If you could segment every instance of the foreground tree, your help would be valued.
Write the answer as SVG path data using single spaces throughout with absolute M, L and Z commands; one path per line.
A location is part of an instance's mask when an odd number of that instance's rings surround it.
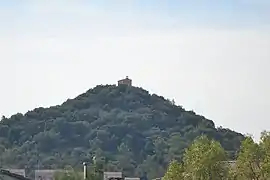
M 253 180 L 253 179 L 258 180 L 262 178 L 261 170 L 262 152 L 259 145 L 255 143 L 253 139 L 251 137 L 247 137 L 242 143 L 238 157 L 236 163 L 236 165 L 237 179 L 242 180 L 243 179 L 250 180 L 248 179 Z
M 254 142 L 252 138 L 248 136 L 242 143 L 236 164 L 236 171 L 235 169 L 237 180 L 254 180 L 252 179 L 259 180 L 266 180 L 270 179 L 270 133 L 268 132 L 263 132 L 261 135 L 261 140 L 259 144 Z
M 262 168 L 262 174 L 263 174 L 265 179 L 270 179 L 270 132 L 268 132 L 264 131 L 263 133 L 262 131 L 261 137 L 261 141 L 259 145 L 260 145 L 262 153 L 263 153 L 263 158 L 262 165 L 261 170 Z
M 171 162 L 166 173 L 165 174 L 163 179 L 166 180 L 182 180 L 183 178 L 183 165 L 174 160 L 174 161 Z
M 213 140 L 208 139 L 206 136 L 202 136 L 198 138 L 197 138 L 190 147 L 186 150 L 183 161 L 184 161 L 183 167 L 184 169 L 184 179 L 189 180 L 194 180 L 192 179 L 201 180 L 219 180 L 226 179 L 227 177 L 227 173 L 228 171 L 227 166 L 224 165 L 224 161 L 226 160 L 226 154 L 220 143 L 217 142 Z

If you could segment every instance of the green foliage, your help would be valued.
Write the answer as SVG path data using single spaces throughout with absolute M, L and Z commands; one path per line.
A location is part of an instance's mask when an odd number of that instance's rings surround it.
M 243 135 L 227 129 L 221 128 L 215 128 L 213 121 L 209 120 L 202 116 L 196 114 L 192 111 L 187 111 L 181 107 L 155 94 L 151 95 L 146 91 L 140 88 L 133 87 L 105 85 L 106 86 L 97 86 L 80 95 L 74 99 L 68 100 L 61 105 L 48 108 L 37 108 L 24 114 L 17 113 L 9 118 L 3 117 L 0 123 L 0 157 L 2 165 L 9 167 L 35 169 L 38 163 L 40 168 L 62 168 L 66 165 L 70 165 L 76 168 L 84 161 L 90 161 L 95 154 L 97 162 L 104 165 L 104 169 L 111 171 L 122 171 L 129 176 L 140 176 L 147 171 L 150 178 L 161 177 L 164 173 L 169 162 L 173 159 L 181 160 L 183 155 L 184 150 L 194 139 L 202 134 L 205 134 L 219 142 L 230 155 L 232 159 L 240 146 Z
M 263 155 L 259 145 L 255 143 L 253 139 L 251 137 L 247 137 L 242 143 L 242 144 L 237 161 L 236 166 L 237 164 L 237 175 L 238 179 L 260 179 L 261 175 L 261 162 L 263 157 L 261 156 Z
M 263 132 L 261 136 L 261 140 L 259 143 L 255 143 L 253 139 L 249 136 L 245 138 L 242 142 L 239 154 L 235 163 L 232 161 L 227 161 L 226 153 L 222 147 L 217 141 L 211 140 L 204 135 L 197 138 L 194 141 L 186 150 L 185 155 L 184 153 L 183 163 L 181 164 L 175 161 L 170 164 L 168 169 L 164 177 L 165 180 L 183 179 L 184 180 L 206 180 L 204 179 L 213 180 L 270 180 L 270 132 Z
M 261 140 L 260 143 L 255 143 L 253 139 L 249 136 L 242 142 L 239 154 L 236 162 L 236 166 L 234 172 L 234 178 L 237 180 L 269 180 L 270 178 L 270 133 L 268 132 L 263 132 L 261 136 Z
M 237 172 L 235 168 L 233 167 L 229 167 L 228 170 L 228 180 L 237 180 L 240 178 L 238 177 L 237 176 Z
M 60 171 L 56 173 L 55 174 L 55 180 L 83 180 L 84 176 L 82 171 L 75 170 L 72 168 L 66 168 L 65 171 Z M 87 171 L 87 180 L 102 180 L 103 178 L 101 169 L 98 169 L 101 167 L 95 166 L 91 166 Z
M 103 174 L 104 170 L 102 165 L 100 164 L 95 164 L 93 165 L 88 168 L 87 175 L 87 180 L 103 180 Z
M 262 171 L 262 175 L 263 174 L 265 179 L 270 179 L 270 132 L 266 132 L 266 131 L 261 134 L 261 141 L 259 145 L 260 145 L 262 153 L 263 153 L 262 168 L 261 166 Z
M 190 147 L 186 150 L 183 161 L 184 161 L 184 179 L 191 180 L 195 179 L 202 180 L 208 179 L 211 180 L 221 180 L 227 178 L 227 169 L 225 165 L 224 167 L 224 162 L 226 159 L 226 154 L 220 143 L 217 142 L 213 140 L 208 139 L 206 136 L 201 136 L 194 141 Z
M 183 165 L 174 160 L 175 161 L 172 161 L 169 165 L 169 167 L 167 171 L 164 176 L 163 180 L 182 180 L 184 176 L 183 175 Z
M 83 178 L 83 173 L 76 171 L 72 170 L 68 170 L 64 172 L 59 172 L 55 173 L 55 180 L 82 180 Z

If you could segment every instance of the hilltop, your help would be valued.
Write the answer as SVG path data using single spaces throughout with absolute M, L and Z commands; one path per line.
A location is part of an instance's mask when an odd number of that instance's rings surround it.
M 133 174 L 138 175 L 146 171 L 149 173 L 163 174 L 169 161 L 173 159 L 180 159 L 184 150 L 193 140 L 197 136 L 204 134 L 220 142 L 232 160 L 240 145 L 240 141 L 245 137 L 241 134 L 228 129 L 216 128 L 214 122 L 192 111 L 188 111 L 163 97 L 153 94 L 141 88 L 122 85 L 117 86 L 113 85 L 99 85 L 73 99 L 69 99 L 61 105 L 48 108 L 37 108 L 24 114 L 17 113 L 9 118 L 2 118 L 0 125 L 0 144 L 1 164 L 4 166 L 22 168 L 61 168 L 67 165 L 78 166 L 83 161 L 89 161 L 95 155 L 99 163 L 105 164 L 106 170 L 122 170 L 127 174 Z

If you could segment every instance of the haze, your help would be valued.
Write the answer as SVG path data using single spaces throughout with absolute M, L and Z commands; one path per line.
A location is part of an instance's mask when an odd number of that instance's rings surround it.
M 115 84 L 118 80 L 128 75 L 133 81 L 134 85 L 174 100 L 188 110 L 192 110 L 214 121 L 216 125 L 226 127 L 240 132 L 253 134 L 257 140 L 262 130 L 270 130 L 270 80 L 270 1 L 256 0 L 228 0 L 224 3 L 213 1 L 196 0 L 192 1 L 154 0 L 77 1 L 45 0 L 8 1 L 0 0 L 0 79 L 1 83 L 0 94 L 0 115 L 9 116 L 18 112 L 24 113 L 37 107 L 47 107 L 60 104 L 69 98 L 73 98 L 98 84 Z

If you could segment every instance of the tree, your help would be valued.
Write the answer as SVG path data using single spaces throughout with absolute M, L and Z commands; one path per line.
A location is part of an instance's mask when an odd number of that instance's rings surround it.
M 102 180 L 103 178 L 103 174 L 104 168 L 103 170 L 103 165 L 99 163 L 94 163 L 93 165 L 88 168 L 87 179 L 90 180 Z
M 260 143 L 255 143 L 253 139 L 249 136 L 243 141 L 241 146 L 239 155 L 237 159 L 237 176 L 241 179 L 254 179 L 258 180 L 265 179 L 269 179 L 270 177 L 270 133 L 265 131 L 261 133 Z
M 250 179 L 251 180 L 256 179 L 254 180 L 259 180 L 263 177 L 261 163 L 263 159 L 263 152 L 259 145 L 260 144 L 255 143 L 251 136 L 247 136 L 245 140 L 242 143 L 238 157 L 236 163 L 236 165 L 237 179 L 242 180 L 246 179 L 246 180 Z
M 83 178 L 83 173 L 76 171 L 71 168 L 67 169 L 63 172 L 60 171 L 55 173 L 54 178 L 56 180 L 82 180 Z
M 60 171 L 56 173 L 55 174 L 55 180 L 82 180 L 83 178 L 83 173 L 84 172 L 75 170 L 71 167 L 69 167 L 64 170 L 66 171 Z M 102 180 L 102 174 L 101 167 L 99 165 L 93 164 L 95 165 L 90 166 L 87 171 L 87 180 Z
M 187 148 L 183 158 L 184 164 L 183 163 L 184 169 L 184 179 L 189 180 L 194 180 L 192 179 L 201 180 L 219 180 L 226 179 L 227 175 L 227 167 L 223 164 L 226 159 L 226 154 L 224 150 L 219 143 L 213 140 L 208 139 L 205 135 L 200 137 L 195 139 L 194 141 L 189 148 Z
M 262 173 L 266 179 L 270 179 L 270 132 L 267 132 L 265 131 L 261 133 L 261 141 L 259 145 L 260 145 L 261 149 L 262 152 L 264 157 L 263 158 L 262 165 L 261 170 L 262 168 Z
M 237 173 L 235 168 L 231 167 L 229 167 L 228 176 L 228 180 L 237 180 Z
M 243 142 L 242 140 L 242 142 L 236 163 L 236 167 L 233 171 L 235 175 L 235 179 L 240 180 L 266 180 L 270 179 L 270 133 L 265 131 L 261 133 L 260 143 L 255 143 L 251 136 L 247 136 Z
M 165 180 L 182 180 L 183 178 L 183 165 L 174 160 L 174 161 L 171 162 L 166 173 L 165 174 L 163 178 Z

